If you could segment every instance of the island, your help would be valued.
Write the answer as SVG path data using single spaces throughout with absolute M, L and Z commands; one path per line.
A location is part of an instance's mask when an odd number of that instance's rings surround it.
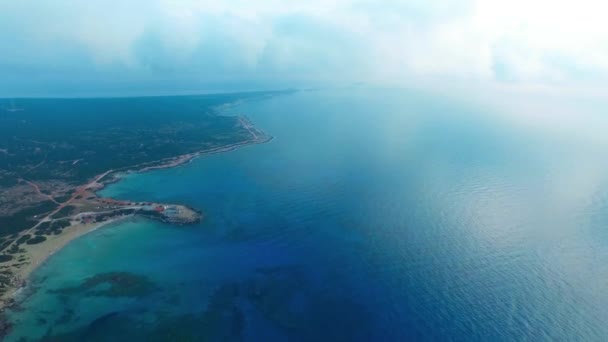
M 122 98 L 47 99 L 17 99 L 20 111 L 0 110 L 0 315 L 8 306 L 15 305 L 15 295 L 19 289 L 24 287 L 31 272 L 55 252 L 74 239 L 104 225 L 134 216 L 180 225 L 196 224 L 203 216 L 199 210 L 177 203 L 136 202 L 128 199 L 102 198 L 97 193 L 107 184 L 118 181 L 125 174 L 179 166 L 203 155 L 228 151 L 242 146 L 268 142 L 272 138 L 253 125 L 251 121 L 242 115 L 226 115 L 226 111 L 242 101 L 277 95 L 277 92 L 208 95 Z M 8 328 L 0 316 L 0 330 Z

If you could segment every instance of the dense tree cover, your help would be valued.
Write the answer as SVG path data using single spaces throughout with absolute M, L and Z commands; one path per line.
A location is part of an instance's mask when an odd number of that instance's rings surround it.
M 81 184 L 96 175 L 111 169 L 118 169 L 192 152 L 206 148 L 238 142 L 250 137 L 248 131 L 238 125 L 238 117 L 216 115 L 216 106 L 255 96 L 250 94 L 233 94 L 229 95 L 88 99 L 25 99 L 17 101 L 22 111 L 16 112 L 0 111 L 0 170 L 0 186 L 11 186 L 19 177 L 33 181 L 60 180 L 76 184 Z
M 9 196 L 2 196 L 2 190 L 16 185 L 21 178 L 35 183 L 60 182 L 71 187 L 84 184 L 95 176 L 110 170 L 125 170 L 135 166 L 198 151 L 242 142 L 251 138 L 249 131 L 239 123 L 240 117 L 218 115 L 218 107 L 246 99 L 252 100 L 275 95 L 276 92 L 194 96 L 141 97 L 133 98 L 32 99 L 18 99 L 13 102 L 22 111 L 6 111 L 0 104 L 0 203 L 11 203 Z M 10 235 L 31 227 L 34 215 L 45 215 L 58 207 L 52 201 L 32 202 L 19 211 L 6 216 L 0 213 L 0 237 Z M 70 214 L 71 207 L 65 207 L 53 217 L 60 218 Z M 65 193 L 55 199 L 61 203 L 68 199 L 71 194 Z M 48 230 L 38 229 L 36 235 Z M 62 228 L 51 227 L 52 232 Z
M 32 227 L 36 223 L 33 219 L 34 216 L 41 216 L 51 212 L 58 207 L 56 204 L 50 201 L 46 201 L 37 203 L 32 206 L 23 209 L 15 214 L 8 216 L 0 216 L 0 236 L 10 235 Z

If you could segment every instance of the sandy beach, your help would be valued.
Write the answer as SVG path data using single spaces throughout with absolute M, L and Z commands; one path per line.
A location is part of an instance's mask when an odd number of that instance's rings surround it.
M 14 305 L 21 290 L 27 286 L 27 280 L 34 271 L 56 252 L 75 239 L 99 228 L 134 216 L 133 213 L 110 218 L 101 222 L 85 223 L 81 221 L 70 220 L 71 225 L 62 230 L 59 234 L 45 235 L 46 240 L 37 244 L 19 244 L 20 251 L 14 254 L 14 260 L 0 264 L 3 272 L 9 273 L 11 279 L 4 293 L 0 298 L 0 313 L 10 306 Z M 43 222 L 49 219 L 63 207 L 69 205 L 78 197 L 92 196 L 99 200 L 96 193 L 108 184 L 118 181 L 123 173 L 137 172 L 137 173 L 176 167 L 187 163 L 198 157 L 206 155 L 231 151 L 240 147 L 252 144 L 265 143 L 271 141 L 272 137 L 265 135 L 262 131 L 252 132 L 252 126 L 246 119 L 240 122 L 246 126 L 252 135 L 252 139 L 237 143 L 182 155 L 155 162 L 151 166 L 143 165 L 132 166 L 125 170 L 111 170 L 99 175 L 86 185 L 80 186 L 71 198 L 52 213 L 29 230 L 22 232 L 21 236 L 31 232 Z M 192 213 L 184 213 L 185 216 L 191 216 Z M 104 199 L 108 201 L 114 201 L 111 199 Z
M 3 295 L 0 300 L 0 309 L 4 309 L 6 305 L 12 304 L 16 296 L 24 286 L 27 286 L 26 281 L 32 273 L 55 253 L 63 248 L 70 242 L 84 235 L 102 227 L 108 225 L 124 220 L 131 216 L 118 217 L 104 222 L 84 224 L 80 223 L 75 223 L 71 226 L 65 229 L 61 234 L 57 235 L 48 236 L 46 242 L 33 245 L 24 244 L 22 247 L 24 251 L 15 256 L 17 257 L 24 256 L 28 259 L 24 264 L 16 262 L 9 265 L 8 270 L 12 271 L 14 281 L 13 282 L 14 287 Z
M 85 224 L 78 223 L 73 225 L 68 228 L 61 234 L 48 237 L 44 243 L 33 245 L 24 245 L 25 252 L 29 257 L 30 262 L 19 269 L 16 270 L 15 274 L 22 279 L 27 279 L 32 272 L 46 261 L 46 260 L 73 240 L 102 227 L 127 219 L 132 216 L 124 216 L 124 217 L 112 219 L 105 222 Z

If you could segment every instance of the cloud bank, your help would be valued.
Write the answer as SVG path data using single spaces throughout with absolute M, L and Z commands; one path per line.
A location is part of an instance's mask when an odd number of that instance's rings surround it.
M 608 11 L 608 2 L 589 0 L 570 1 L 558 0 L 413 0 L 407 1 L 385 0 L 290 0 L 229 1 L 183 0 L 84 1 L 66 0 L 0 0 L 0 94 L 19 91 L 58 92 L 84 88 L 93 91 L 140 87 L 142 91 L 194 88 L 198 87 L 221 88 L 239 84 L 254 87 L 311 86 L 355 82 L 382 84 L 405 84 L 421 79 L 500 83 L 521 85 L 548 84 L 569 86 L 605 84 L 608 79 L 608 29 L 603 18 Z

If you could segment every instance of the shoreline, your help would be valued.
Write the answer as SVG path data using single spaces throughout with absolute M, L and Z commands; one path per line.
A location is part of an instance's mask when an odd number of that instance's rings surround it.
M 21 294 L 28 288 L 31 275 L 51 257 L 71 242 L 89 233 L 108 225 L 113 224 L 138 216 L 150 219 L 149 217 L 135 213 L 110 218 L 101 222 L 88 223 L 71 221 L 70 226 L 57 235 L 49 235 L 44 242 L 30 245 L 26 244 L 21 245 L 23 249 L 21 258 L 27 259 L 19 264 L 14 264 L 4 267 L 11 271 L 11 281 L 4 294 L 0 296 L 0 338 L 11 328 L 4 315 L 7 309 L 18 307 Z M 267 143 L 273 140 L 272 136 L 267 135 L 254 127 L 259 136 L 252 132 L 252 139 L 240 142 L 185 154 L 177 156 L 115 170 L 109 170 L 99 175 L 87 184 L 78 187 L 72 199 L 76 197 L 76 193 L 83 190 L 92 192 L 96 199 L 100 199 L 97 193 L 108 185 L 120 181 L 124 175 L 134 173 L 142 173 L 151 171 L 178 167 L 191 162 L 198 157 L 232 151 L 244 146 Z M 246 119 L 242 119 L 241 123 L 249 129 L 253 125 Z M 22 232 L 22 235 L 27 233 L 42 223 L 44 219 L 38 222 L 34 227 Z M 173 224 L 181 224 L 176 222 L 161 220 L 161 222 Z M 194 212 L 200 214 L 197 210 L 185 207 Z M 115 200 L 109 197 L 104 200 Z
M 77 224 L 72 226 L 64 233 L 49 239 L 42 244 L 34 245 L 25 247 L 27 252 L 30 256 L 31 262 L 17 272 L 18 277 L 27 281 L 32 273 L 44 264 L 47 260 L 66 246 L 71 242 L 96 230 L 112 224 L 119 223 L 135 216 L 131 215 L 112 219 L 107 221 L 89 224 Z M 13 297 L 28 284 L 25 284 L 21 287 L 16 289 L 12 295 Z

